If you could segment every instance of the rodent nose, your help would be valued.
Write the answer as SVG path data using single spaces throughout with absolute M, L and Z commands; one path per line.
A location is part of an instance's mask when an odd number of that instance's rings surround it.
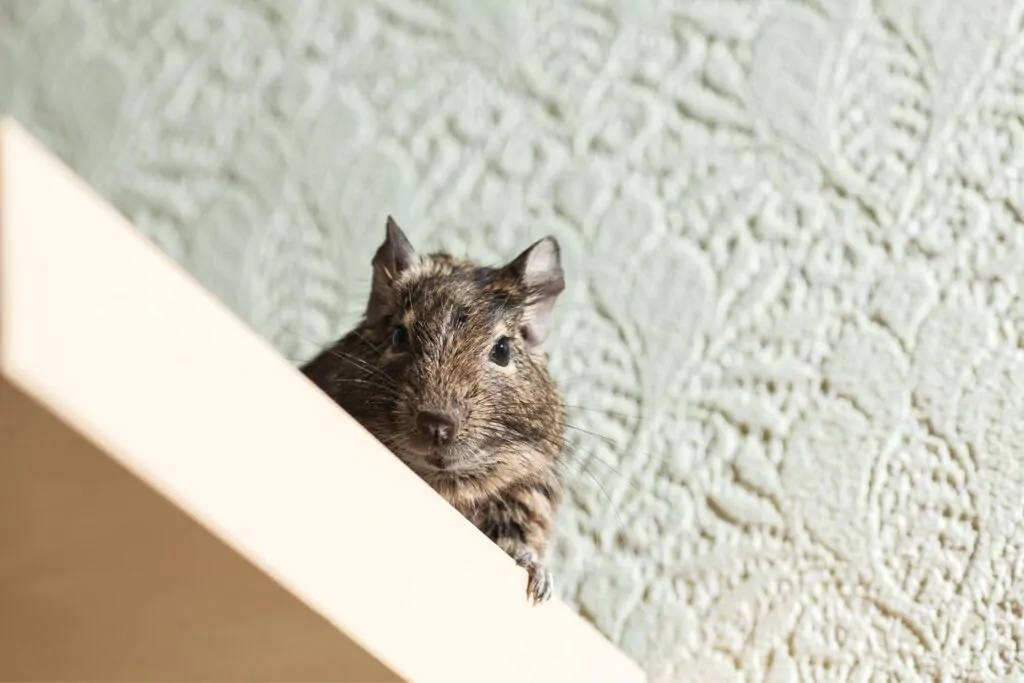
M 429 411 L 421 411 L 417 417 L 417 424 L 422 434 L 427 437 L 436 445 L 444 446 L 449 444 L 458 430 L 458 424 L 454 416 L 449 413 Z

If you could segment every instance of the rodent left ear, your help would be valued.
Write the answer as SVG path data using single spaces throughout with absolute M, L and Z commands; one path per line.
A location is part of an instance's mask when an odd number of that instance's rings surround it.
M 386 239 L 376 252 L 372 260 L 373 273 L 370 300 L 368 306 L 368 312 L 380 306 L 389 297 L 395 280 L 405 271 L 419 263 L 419 257 L 407 237 L 391 216 L 389 215 L 386 222 Z
M 550 334 L 553 320 L 553 311 L 557 298 L 563 291 L 565 286 L 563 270 L 561 264 L 560 247 L 554 236 L 548 236 L 531 245 L 506 267 L 514 276 L 526 293 L 526 307 L 523 330 L 524 339 L 531 348 L 544 342 Z

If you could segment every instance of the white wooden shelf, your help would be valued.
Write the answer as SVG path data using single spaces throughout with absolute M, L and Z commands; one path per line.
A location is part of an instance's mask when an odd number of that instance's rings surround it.
M 534 607 L 525 599 L 526 574 L 352 420 L 12 121 L 5 120 L 0 131 L 0 680 L 119 680 L 558 681 L 643 681 L 639 668 L 561 602 Z

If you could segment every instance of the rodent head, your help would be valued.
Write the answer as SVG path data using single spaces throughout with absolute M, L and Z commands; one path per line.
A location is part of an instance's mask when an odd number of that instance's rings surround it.
M 372 345 L 377 367 L 395 389 L 388 416 L 381 416 L 375 434 L 399 457 L 426 479 L 468 479 L 519 472 L 525 474 L 551 464 L 563 447 L 564 408 L 540 347 L 550 333 L 555 302 L 565 287 L 559 245 L 552 236 L 537 241 L 504 267 L 484 267 L 440 253 L 418 255 L 396 222 L 388 216 L 385 240 L 373 258 L 372 288 L 361 334 Z

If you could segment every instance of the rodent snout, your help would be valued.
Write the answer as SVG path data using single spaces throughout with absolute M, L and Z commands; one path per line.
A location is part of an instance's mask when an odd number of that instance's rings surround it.
M 457 432 L 459 427 L 457 418 L 452 414 L 447 412 L 421 411 L 417 416 L 416 420 L 419 431 L 431 444 L 438 446 L 445 446 L 449 445 Z

